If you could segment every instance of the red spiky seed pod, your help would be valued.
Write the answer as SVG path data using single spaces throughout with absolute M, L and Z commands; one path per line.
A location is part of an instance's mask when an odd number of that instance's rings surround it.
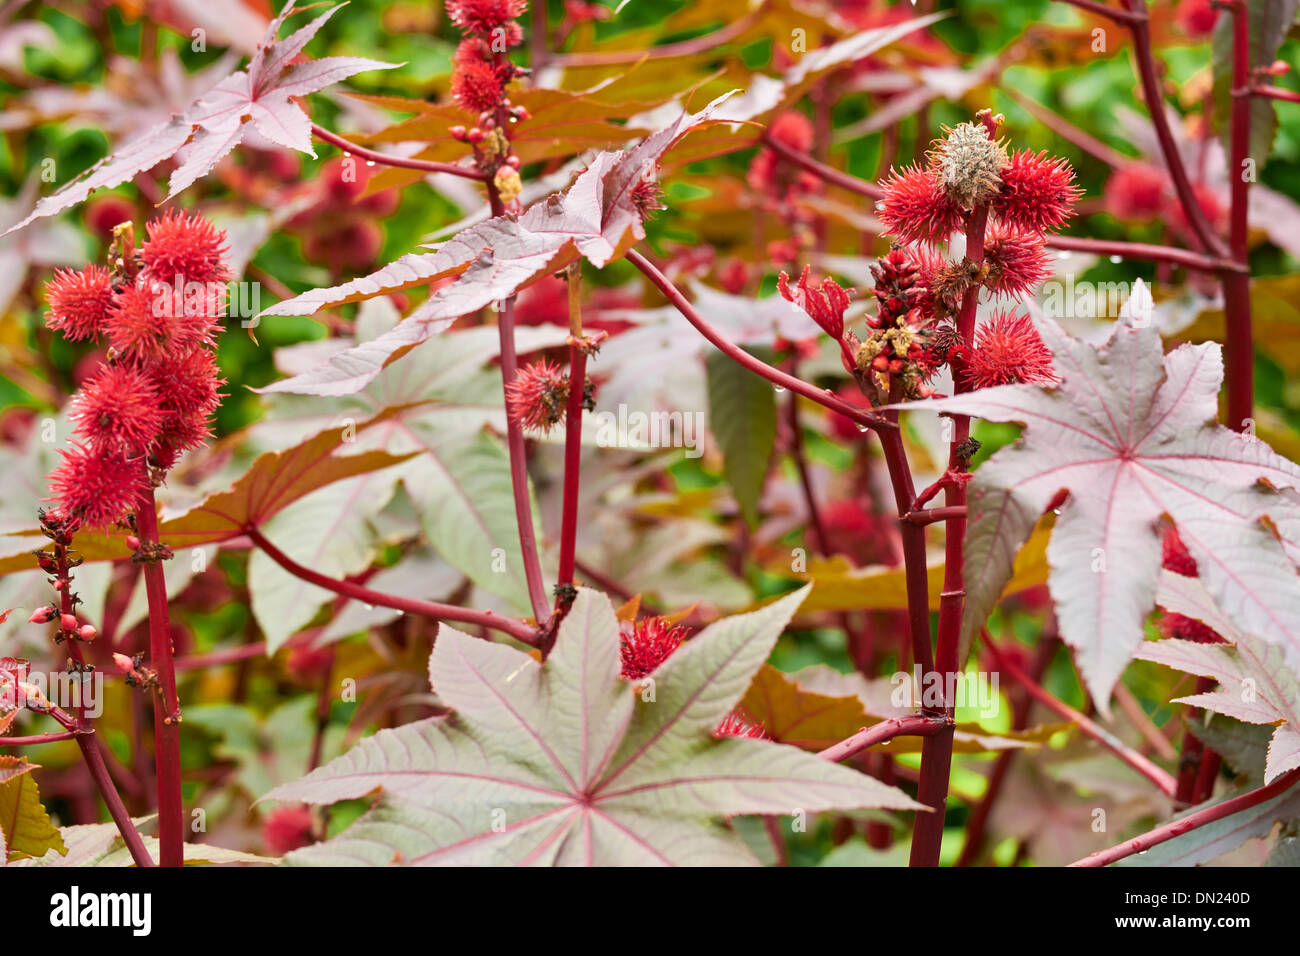
M 1042 340 L 1028 316 L 1007 312 L 996 315 L 977 329 L 973 348 L 965 357 L 962 381 L 970 388 L 975 389 L 1010 384 L 1025 384 L 1048 385 L 1057 381 L 1053 366 L 1051 351 Z
M 674 626 L 662 617 L 648 617 L 637 621 L 633 624 L 624 624 L 621 629 L 621 676 L 628 680 L 639 680 L 650 674 L 678 649 L 687 633 L 685 626 Z
M 1043 239 L 1036 233 L 1014 230 L 998 224 L 991 229 L 985 248 L 985 258 L 988 268 L 985 285 L 996 292 L 1022 298 L 1038 287 L 1052 274 L 1052 261 L 1046 251 Z
M 510 27 L 519 27 L 511 21 L 518 19 L 527 9 L 527 0 L 447 0 L 446 8 L 450 21 L 464 32 L 489 40 L 498 29 L 506 32 L 496 35 L 510 38 Z
M 563 420 L 570 387 L 568 374 L 558 365 L 542 359 L 520 370 L 515 379 L 505 388 L 508 413 L 514 421 L 524 427 L 544 431 L 548 430 Z
M 114 302 L 112 275 L 107 269 L 96 265 L 90 265 L 80 271 L 63 269 L 57 270 L 52 281 L 45 288 L 50 309 L 46 318 L 47 326 L 72 341 L 93 339 L 103 333 Z
M 158 434 L 164 419 L 164 412 L 150 376 L 138 368 L 125 365 L 104 365 L 75 398 L 71 418 L 79 434 L 86 438 L 91 449 L 97 452 L 117 450 L 131 457 L 142 454 Z
M 505 81 L 499 68 L 492 64 L 481 60 L 468 60 L 458 64 L 452 76 L 451 93 L 453 100 L 465 110 L 476 113 L 497 108 L 504 94 Z
M 1167 204 L 1169 179 L 1164 171 L 1148 164 L 1132 163 L 1117 168 L 1108 179 L 1103 191 L 1105 209 L 1118 220 L 1128 222 L 1142 222 L 1151 221 L 1159 217 Z
M 140 287 L 132 285 L 122 289 L 117 296 L 105 326 L 108 339 L 115 353 L 130 360 L 145 362 L 163 359 L 178 347 L 183 319 L 170 314 L 170 310 L 155 309 L 155 296 Z
M 49 476 L 51 496 L 59 503 L 61 511 L 90 527 L 103 528 L 111 526 L 134 508 L 141 495 L 148 491 L 148 482 L 142 460 L 128 459 L 119 452 L 95 454 L 85 447 L 74 442 L 70 450 L 62 450 L 63 461 Z
M 196 447 L 204 442 L 209 434 L 210 417 L 219 405 L 221 396 L 219 389 L 224 382 L 220 377 L 214 356 L 207 349 L 197 349 L 180 357 L 170 356 L 150 366 L 149 373 L 154 388 L 159 397 L 161 410 L 163 414 L 158 434 L 159 445 L 164 449 L 179 452 Z
M 934 245 L 947 242 L 952 233 L 962 227 L 965 213 L 947 194 L 931 170 L 910 167 L 901 172 L 891 171 L 891 178 L 882 184 L 883 195 L 877 206 L 877 214 L 887 233 L 902 243 L 922 242 Z
M 1068 162 L 1062 158 L 1051 157 L 1044 151 L 1035 154 L 1027 149 L 1012 155 L 1007 166 L 1002 170 L 1002 187 L 991 203 L 992 210 L 1006 226 L 1041 233 L 1058 230 L 1074 213 L 1073 207 L 1083 192 L 1074 182 L 1074 173 Z
M 182 283 L 221 283 L 232 277 L 225 264 L 226 234 L 196 212 L 192 217 L 179 210 L 174 210 L 146 224 L 148 237 L 141 250 L 141 256 L 150 279 L 172 285 L 179 275 Z

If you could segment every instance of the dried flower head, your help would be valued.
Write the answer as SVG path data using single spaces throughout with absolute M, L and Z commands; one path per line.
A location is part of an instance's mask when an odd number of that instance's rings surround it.
M 663 617 L 649 617 L 637 621 L 633 624 L 624 624 L 621 629 L 621 676 L 628 680 L 639 680 L 650 674 L 678 648 L 687 634 L 686 627 L 670 625 Z
M 1014 228 L 1040 233 L 1054 231 L 1064 224 L 1074 213 L 1073 207 L 1083 192 L 1074 182 L 1074 173 L 1068 162 L 1062 158 L 1049 156 L 1044 150 L 1037 154 L 1024 150 L 1014 154 L 1002 172 L 1002 189 L 991 203 L 993 211 L 1004 224 Z
M 114 293 L 111 273 L 105 268 L 90 264 L 82 271 L 58 270 L 46 289 L 50 310 L 46 319 L 47 326 L 73 341 L 92 339 L 102 334 L 112 306 Z
M 930 154 L 930 166 L 944 191 L 961 209 L 969 210 L 980 204 L 986 204 L 1000 193 L 1003 183 L 1003 171 L 1009 162 L 1004 142 L 991 139 L 985 125 L 976 123 L 963 123 L 946 131 L 946 137 L 936 143 Z
M 1045 385 L 1057 382 L 1053 366 L 1051 351 L 1042 340 L 1028 316 L 1005 312 L 994 316 L 977 329 L 973 349 L 969 352 L 962 376 L 964 383 L 973 389 L 1016 383 Z

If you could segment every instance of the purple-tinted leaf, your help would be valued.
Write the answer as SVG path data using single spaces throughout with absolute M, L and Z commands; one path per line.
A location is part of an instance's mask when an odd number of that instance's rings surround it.
M 650 683 L 632 686 L 620 679 L 619 626 L 607 598 L 583 589 L 561 627 L 554 651 L 544 665 L 512 648 L 475 639 L 443 625 L 430 662 L 431 683 L 455 714 L 383 731 L 325 767 L 269 793 L 268 799 L 328 803 L 382 790 L 380 806 L 333 840 L 291 855 L 290 863 L 524 864 L 571 865 L 754 863 L 742 841 L 719 824 L 724 815 L 867 807 L 917 808 L 904 794 L 861 774 L 787 746 L 757 740 L 713 739 L 712 732 L 739 699 L 805 595 L 806 589 L 750 614 L 725 619 L 700 632 L 654 672 Z
M 1183 345 L 1165 357 L 1157 330 L 1120 324 L 1106 343 L 1098 348 L 1069 337 L 1053 322 L 1044 322 L 1040 329 L 1053 354 L 1061 385 L 1051 389 L 1013 384 L 906 406 L 1026 424 L 1025 438 L 997 453 L 978 469 L 971 488 L 971 524 L 966 542 L 967 596 L 963 633 L 967 639 L 983 625 L 1010 575 L 1014 556 L 1058 493 L 1068 493 L 1049 542 L 1050 584 L 1064 640 L 1074 648 L 1078 664 L 1099 708 L 1106 711 L 1110 690 L 1143 639 L 1143 623 L 1154 604 L 1161 553 L 1161 518 L 1170 516 L 1199 567 L 1202 582 L 1223 611 L 1246 630 L 1286 649 L 1287 660 L 1300 663 L 1300 577 L 1271 529 L 1300 514 L 1296 501 L 1272 490 L 1300 486 L 1300 467 L 1274 453 L 1264 442 L 1213 424 L 1223 364 L 1217 344 Z
M 687 131 L 706 121 L 721 99 L 696 114 L 685 114 L 629 151 L 600 153 L 565 193 L 557 193 L 531 206 L 520 217 L 503 216 L 469 227 L 426 254 L 409 254 L 370 275 L 330 288 L 308 292 L 265 309 L 261 315 L 309 315 L 321 308 L 359 300 L 456 275 L 456 281 L 435 292 L 404 321 L 380 338 L 334 355 L 317 368 L 266 387 L 261 391 L 343 396 L 361 389 L 401 352 L 446 329 L 457 318 L 504 299 L 581 257 L 600 267 L 620 257 L 644 235 L 642 221 L 630 191 L 652 173 L 665 151 Z
M 249 122 L 266 138 L 278 144 L 315 155 L 310 143 L 310 119 L 290 98 L 315 92 L 362 71 L 393 68 L 397 65 L 356 57 L 335 57 L 289 65 L 334 10 L 327 12 L 283 41 L 275 41 L 276 30 L 295 9 L 291 1 L 271 23 L 247 70 L 228 75 L 181 114 L 118 149 L 75 180 L 38 202 L 29 217 L 6 230 L 6 234 L 38 218 L 54 215 L 84 200 L 94 189 L 114 187 L 176 155 L 189 144 L 181 164 L 170 177 L 168 200 L 206 174 L 243 139 Z

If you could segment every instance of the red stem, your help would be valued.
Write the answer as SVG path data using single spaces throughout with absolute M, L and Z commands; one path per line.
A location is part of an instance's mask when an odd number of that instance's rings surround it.
M 1095 0 L 1057 0 L 1091 13 L 1109 18 L 1118 23 L 1133 25 L 1139 19 L 1134 13 L 1113 8 Z M 1140 19 L 1145 23 L 1145 13 Z
M 566 411 L 565 458 L 558 585 L 573 585 L 574 579 L 581 457 L 582 416 L 587 355 L 578 344 L 570 345 L 570 385 Z
M 922 715 L 911 715 L 904 717 L 887 719 L 862 730 L 856 734 L 819 752 L 817 756 L 832 762 L 837 762 L 853 756 L 873 746 L 885 743 L 898 736 L 908 736 L 931 737 L 951 728 L 951 722 L 945 719 Z
M 875 184 L 834 168 L 780 142 L 765 132 L 762 139 L 763 144 L 784 159 L 816 175 L 824 181 L 830 184 L 869 198 L 878 199 L 883 195 L 883 190 Z
M 539 625 L 547 621 L 550 611 L 540 566 L 529 493 L 525 441 L 521 424 L 512 415 L 506 415 L 507 441 L 513 492 L 524 570 L 535 619 Z M 504 385 L 509 386 L 518 375 L 518 363 L 514 340 L 514 296 L 506 300 L 498 315 L 501 371 Z
M 484 173 L 474 167 L 393 156 L 372 150 L 354 143 L 313 123 L 312 131 L 315 136 L 365 160 L 386 166 L 419 170 L 432 173 L 443 173 L 481 181 L 487 178 Z
M 896 424 L 837 398 L 833 394 L 794 377 L 759 360 L 726 339 L 706 321 L 666 276 L 636 250 L 630 250 L 626 258 L 643 273 L 708 341 L 730 358 L 766 379 L 828 408 L 859 424 L 882 432 L 896 430 Z
M 1300 768 L 1289 772 L 1270 784 L 1157 827 L 1145 834 L 1112 847 L 1092 854 L 1071 864 L 1072 867 L 1101 867 L 1135 854 L 1236 813 L 1261 804 L 1286 791 L 1300 780 Z
M 184 833 L 179 744 L 179 723 L 181 718 L 174 667 L 166 583 L 160 560 L 149 560 L 143 566 L 149 613 L 150 645 L 150 664 L 159 677 L 158 693 L 154 695 L 155 745 L 159 819 L 160 866 L 179 867 L 184 863 Z M 136 511 L 137 530 L 143 547 L 160 544 L 154 493 L 151 488 L 141 499 Z
M 922 667 L 923 673 L 932 670 L 934 665 L 930 628 L 928 565 L 924 527 L 900 519 L 911 510 L 916 496 L 912 477 L 900 431 L 895 428 L 879 434 L 899 518 L 899 531 L 903 554 L 910 638 L 913 661 Z M 888 412 L 896 418 L 898 412 Z
M 1231 166 L 1229 171 L 1231 182 L 1230 247 L 1232 258 L 1244 271 L 1223 275 L 1227 327 L 1225 341 L 1225 376 L 1227 384 L 1227 425 L 1235 430 L 1244 431 L 1253 415 L 1253 364 L 1254 358 L 1249 280 L 1248 182 L 1244 169 L 1249 157 L 1250 123 L 1250 99 L 1244 92 L 1248 86 L 1250 62 L 1248 17 L 1244 2 L 1237 0 L 1233 6 L 1233 95 L 1230 126 Z
M 1185 215 L 1205 250 L 1221 256 L 1227 252 L 1223 242 L 1213 229 L 1197 200 L 1166 116 L 1164 97 L 1157 77 L 1150 35 L 1146 0 L 1127 0 L 1132 17 L 1128 22 L 1134 38 L 1134 53 L 1146 103 L 1159 140 L 1163 156 Z
M 1168 263 L 1208 272 L 1237 271 L 1240 267 L 1232 260 L 1206 255 L 1190 250 L 1155 244 L 1093 239 L 1068 236 L 1048 236 L 1045 243 L 1047 247 L 1059 250 L 1075 251 L 1099 255 L 1117 255 L 1124 258 Z
M 94 731 L 77 735 L 77 741 L 86 765 L 133 860 L 138 867 L 153 867 L 157 865 L 147 850 L 139 833 L 112 781 L 99 748 Z M 180 865 L 165 862 L 165 857 L 163 865 Z
M 1054 696 L 1037 684 L 1011 660 L 1003 655 L 985 630 L 983 637 L 1000 670 L 1006 672 L 1036 700 L 1066 720 L 1076 723 L 1084 734 L 1104 747 L 1140 774 L 1150 780 L 1167 796 L 1173 797 L 1178 783 L 1171 774 L 1128 746 L 1082 713 Z
M 10 747 L 33 746 L 74 739 L 79 736 L 79 732 L 74 730 L 59 732 L 26 736 L 0 737 L 0 747 Z
M 351 582 L 334 579 L 299 564 L 276 547 L 255 526 L 247 526 L 244 530 L 252 542 L 283 568 L 297 577 L 338 594 L 370 604 L 428 616 L 434 619 L 479 625 L 497 630 L 528 644 L 534 644 L 538 641 L 536 631 L 525 623 L 487 611 L 461 608 L 455 606 L 379 592 Z M 217 661 L 217 655 L 209 655 L 210 662 L 223 663 L 253 655 L 240 648 L 221 653 L 225 656 Z
M 951 507 L 941 507 L 912 511 L 903 516 L 903 520 L 919 526 L 923 526 L 935 523 L 957 519 L 965 520 L 968 512 L 965 505 Z
M 1300 92 L 1290 90 L 1269 85 L 1255 85 L 1250 90 L 1249 94 L 1294 103 L 1300 103 Z

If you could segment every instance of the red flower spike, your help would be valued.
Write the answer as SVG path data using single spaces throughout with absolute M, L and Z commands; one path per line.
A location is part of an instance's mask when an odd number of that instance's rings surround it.
M 505 29 L 505 33 L 499 35 L 509 39 L 510 27 L 519 28 L 513 22 L 527 11 L 527 0 L 447 0 L 446 8 L 450 21 L 464 32 L 490 40 L 495 30 Z
M 59 502 L 61 511 L 79 519 L 88 527 L 109 527 L 135 507 L 139 498 L 149 487 L 142 460 L 130 460 L 120 453 L 95 454 L 75 442 L 71 450 L 61 452 L 65 459 L 49 476 L 51 496 Z
M 105 365 L 83 388 L 75 400 L 71 417 L 79 434 L 86 438 L 91 449 L 96 452 L 118 451 L 132 457 L 142 454 L 155 439 L 163 423 L 164 413 L 150 377 L 138 368 L 125 365 Z
M 1027 315 L 1017 315 L 1008 312 L 997 315 L 977 329 L 973 349 L 965 357 L 964 382 L 973 389 L 1016 383 L 1045 385 L 1057 382 L 1053 368 L 1051 351 L 1044 343 Z
M 46 289 L 50 310 L 45 321 L 49 328 L 60 332 L 71 341 L 93 339 L 103 332 L 114 302 L 111 272 L 94 264 L 81 271 L 58 270 Z
M 985 249 L 985 260 L 989 267 L 986 285 L 993 291 L 1021 298 L 1040 286 L 1051 274 L 1051 259 L 1046 253 L 1044 241 L 1038 234 L 1016 230 L 1010 230 L 999 224 L 992 228 Z
M 778 280 L 778 290 L 782 297 L 803 309 L 821 328 L 838 341 L 843 338 L 845 327 L 845 314 L 850 303 L 849 294 L 832 279 L 824 278 L 817 289 L 810 282 L 810 266 L 805 266 L 795 291 L 791 290 L 788 283 L 788 274 L 782 271 Z
M 764 739 L 766 734 L 762 723 L 755 725 L 749 723 L 741 712 L 733 709 L 720 723 L 713 732 L 714 739 L 720 739 L 731 737 L 759 739 Z
M 884 194 L 877 207 L 878 215 L 887 232 L 901 242 L 924 242 L 933 245 L 947 242 L 952 233 L 962 227 L 965 213 L 945 192 L 938 180 L 930 170 L 911 167 L 900 173 L 894 171 L 891 178 L 882 184 Z
M 232 277 L 223 260 L 226 250 L 226 233 L 197 213 L 190 217 L 180 210 L 173 211 L 147 224 L 148 240 L 143 244 L 141 255 L 150 279 L 172 285 L 180 275 L 182 283 L 218 283 L 226 281 Z
M 568 374 L 559 366 L 544 359 L 521 370 L 514 381 L 505 387 L 507 408 L 512 420 L 527 428 L 546 431 L 563 420 L 570 386 Z
M 621 655 L 622 665 L 621 676 L 628 680 L 639 680 L 647 676 L 677 650 L 688 631 L 684 626 L 672 626 L 663 617 L 651 617 L 636 621 L 634 625 L 624 624 L 621 630 Z
M 1012 154 L 1009 163 L 1002 173 L 1002 189 L 989 204 L 1003 223 L 1012 227 L 1040 233 L 1056 230 L 1074 214 L 1073 205 L 1082 195 L 1082 189 L 1073 184 L 1075 174 L 1066 159 L 1048 156 L 1045 150 L 1035 155 L 1027 150 Z

